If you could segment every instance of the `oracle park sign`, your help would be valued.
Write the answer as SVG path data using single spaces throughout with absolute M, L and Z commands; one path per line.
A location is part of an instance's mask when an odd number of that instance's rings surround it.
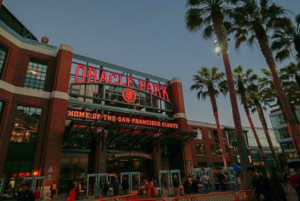
M 107 70 L 99 70 L 93 67 L 82 65 L 80 64 L 76 66 L 75 77 L 75 83 L 92 83 L 96 84 L 97 83 L 101 84 L 102 83 L 119 86 L 125 87 L 122 93 L 124 100 L 129 103 L 133 103 L 136 99 L 136 95 L 134 91 L 129 89 L 133 89 L 146 92 L 151 94 L 164 100 L 169 102 L 170 100 L 168 90 L 168 86 L 166 85 L 155 83 L 145 80 L 135 78 L 131 76 L 105 71 Z

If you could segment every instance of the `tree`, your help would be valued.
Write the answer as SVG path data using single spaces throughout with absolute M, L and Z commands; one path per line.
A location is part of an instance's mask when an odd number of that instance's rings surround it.
M 270 168 L 268 166 L 266 156 L 264 152 L 257 133 L 251 116 L 249 107 L 247 99 L 247 92 L 251 89 L 251 85 L 257 80 L 257 75 L 255 74 L 254 73 L 252 69 L 247 69 L 245 73 L 243 67 L 244 66 L 239 65 L 235 67 L 233 71 L 234 75 L 236 88 L 237 92 L 239 95 L 247 117 L 249 123 L 255 139 L 257 143 L 259 150 L 259 152 L 265 166 L 266 170 L 268 176 L 271 176 Z M 278 167 L 279 167 L 279 161 L 275 159 L 277 159 L 276 152 L 273 156 L 275 160 Z M 272 142 L 271 141 L 270 147 L 272 151 L 272 153 L 276 151 L 272 150 L 273 146 Z
M 296 61 L 300 61 L 300 14 L 297 14 L 295 18 L 295 23 L 292 22 L 292 20 L 284 18 L 285 20 L 280 21 L 275 24 L 275 31 L 273 37 L 272 37 L 274 40 L 271 47 L 276 52 L 276 56 L 275 58 L 280 61 L 282 61 L 288 58 L 290 58 L 293 53 L 296 52 L 295 57 Z
M 226 151 L 223 138 L 222 137 L 222 133 L 219 120 L 218 109 L 217 103 L 216 99 L 220 93 L 226 94 L 227 89 L 226 88 L 226 80 L 224 80 L 224 78 L 225 74 L 222 72 L 218 72 L 218 68 L 217 67 L 213 67 L 209 70 L 207 67 L 203 67 L 193 76 L 193 80 L 194 84 L 189 88 L 193 91 L 197 91 L 197 97 L 199 100 L 201 99 L 205 100 L 207 96 L 209 96 L 211 103 L 217 129 L 219 141 L 220 141 L 220 145 L 222 152 L 222 156 L 225 169 L 226 167 L 227 169 L 226 152 Z
M 233 118 L 238 145 L 238 148 L 240 156 L 243 175 L 244 180 L 243 185 L 243 189 L 248 189 L 250 185 L 250 178 L 246 171 L 246 170 L 250 164 L 248 157 L 248 153 L 245 135 L 243 131 L 237 99 L 229 56 L 228 53 L 228 34 L 226 28 L 228 24 L 227 21 L 231 9 L 228 4 L 231 1 L 227 0 L 188 0 L 187 3 L 188 10 L 186 14 L 186 26 L 189 31 L 193 32 L 203 30 L 202 34 L 204 39 L 210 39 L 214 35 L 216 36 L 218 45 L 220 46 L 220 51 L 224 64 L 231 104 Z
M 292 138 L 296 146 L 296 151 L 299 157 L 300 140 L 296 120 L 282 86 L 281 81 L 279 77 L 276 69 L 276 65 L 272 50 L 270 44 L 268 34 L 269 31 L 274 29 L 274 24 L 287 20 L 284 18 L 286 11 L 279 6 L 269 0 L 260 0 L 258 4 L 258 0 L 244 0 L 242 6 L 236 8 L 231 16 L 233 20 L 236 44 L 235 45 L 237 49 L 242 43 L 247 42 L 248 45 L 252 46 L 256 38 L 257 39 L 260 49 L 264 57 L 272 75 L 276 93 L 282 105 L 283 110 L 281 111 L 285 114 L 287 121 L 287 127 Z

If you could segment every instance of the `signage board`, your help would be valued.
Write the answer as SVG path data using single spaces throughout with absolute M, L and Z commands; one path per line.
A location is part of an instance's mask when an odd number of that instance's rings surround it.
M 169 102 L 170 100 L 169 98 L 168 87 L 167 85 L 155 83 L 148 81 L 125 75 L 98 69 L 93 67 L 89 67 L 81 64 L 76 65 L 75 78 L 75 83 L 96 83 L 100 84 L 103 83 L 113 85 L 122 86 L 122 87 L 134 89 L 146 92 L 158 97 L 164 100 Z
M 152 155 L 144 153 L 138 152 L 125 152 L 123 153 L 117 153 L 113 155 L 114 160 L 115 159 L 120 158 L 124 158 L 133 157 L 131 158 L 139 157 L 141 158 L 152 159 Z
M 156 127 L 169 128 L 174 129 L 178 129 L 179 125 L 177 123 L 173 123 L 164 121 L 152 120 L 140 118 L 127 117 L 123 116 L 109 115 L 106 114 L 102 115 L 99 113 L 95 113 L 82 111 L 72 110 L 68 110 L 67 113 L 67 117 L 80 118 L 84 119 L 99 120 L 110 122 L 116 122 L 120 123 L 138 125 Z

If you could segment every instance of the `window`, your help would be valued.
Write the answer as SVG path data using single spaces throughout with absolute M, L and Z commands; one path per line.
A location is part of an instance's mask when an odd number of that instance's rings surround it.
M 211 144 L 210 146 L 211 148 L 211 153 L 213 154 L 217 153 L 215 151 L 215 145 Z
M 285 150 L 289 150 L 294 149 L 294 146 L 292 141 L 288 141 L 290 142 L 285 142 L 281 144 L 283 149 Z
M 43 111 L 39 108 L 28 107 L 22 106 L 18 106 L 16 115 L 14 123 L 14 127 L 12 133 L 11 140 L 9 141 L 14 142 L 20 143 L 24 142 L 27 143 L 36 142 L 38 133 L 39 125 L 41 117 L 41 112 Z
M 212 131 L 210 130 L 208 130 L 208 138 L 212 138 Z
M 194 128 L 194 130 L 193 128 L 194 132 L 198 133 L 197 134 L 195 138 L 196 139 L 203 139 L 202 135 L 202 131 L 201 128 Z
M 200 143 L 202 144 L 196 144 L 196 151 L 197 155 L 206 155 L 205 151 L 205 147 L 204 144 Z
M 5 103 L 6 102 L 0 101 L 0 126 L 1 128 L 1 124 L 4 111 Z
M 3 71 L 4 67 L 7 54 L 8 50 L 9 49 L 4 46 L 0 44 L 0 78 L 1 78 Z
M 216 153 L 218 155 L 222 155 L 222 151 L 220 145 L 215 145 Z
M 45 85 L 46 76 L 47 70 L 47 62 L 35 59 L 30 59 L 28 66 L 28 67 L 24 84 L 24 87 L 43 90 Z

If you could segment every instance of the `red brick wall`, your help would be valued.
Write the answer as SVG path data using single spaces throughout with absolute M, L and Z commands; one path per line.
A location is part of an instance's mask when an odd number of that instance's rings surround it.
M 191 125 L 188 125 L 189 129 L 189 131 L 193 131 L 194 128 L 201 128 L 202 132 L 202 140 L 195 139 L 191 141 L 188 145 L 192 151 L 192 160 L 194 167 L 198 166 L 198 163 L 207 163 L 207 167 L 209 167 L 213 166 L 214 163 L 223 163 L 221 155 L 213 154 L 211 152 L 211 144 L 218 145 L 220 145 L 219 144 L 215 142 L 215 139 L 213 135 L 213 130 L 217 130 L 212 128 L 207 127 L 203 127 Z M 197 156 L 196 147 L 196 145 L 197 143 L 202 144 L 204 144 L 205 148 L 206 155 L 204 156 Z M 229 153 L 228 155 L 227 153 L 227 162 L 230 162 L 232 165 L 232 160 Z M 211 130 L 213 138 L 209 138 L 208 135 L 208 130 Z M 228 145 L 227 140 L 224 139 L 224 142 L 226 146 Z

